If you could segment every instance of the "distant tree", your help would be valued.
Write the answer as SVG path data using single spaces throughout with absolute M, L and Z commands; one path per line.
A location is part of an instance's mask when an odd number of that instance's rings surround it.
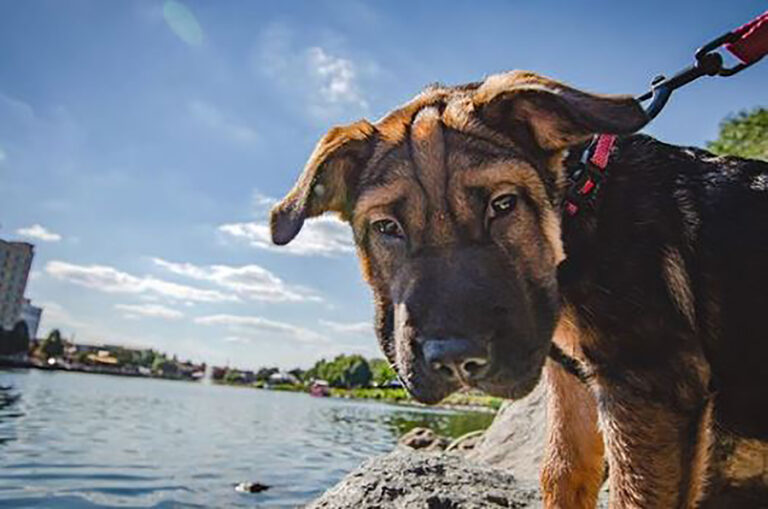
M 397 379 L 396 373 L 389 363 L 389 362 L 384 359 L 377 358 L 368 360 L 372 375 L 372 380 L 377 385 L 382 385 Z
M 372 378 L 371 370 L 367 360 L 359 355 L 339 355 L 331 361 L 326 361 L 324 358 L 319 361 L 309 370 L 304 375 L 305 380 L 320 379 L 327 381 L 331 386 L 348 388 L 355 387 L 365 387 L 370 385 Z
M 322 359 L 318 361 L 313 366 L 304 373 L 304 380 L 309 382 L 313 380 L 320 379 L 326 380 L 321 376 L 320 372 L 322 367 L 326 364 L 326 359 Z
M 154 361 L 158 354 L 152 349 L 147 349 L 140 352 L 136 361 L 138 365 L 151 369 L 153 367 Z
M 228 369 L 222 380 L 226 383 L 238 383 L 242 382 L 243 378 L 242 374 L 238 371 L 233 369 Z
M 175 374 L 177 370 L 176 365 L 173 361 L 168 359 L 163 354 L 159 354 L 155 356 L 152 365 L 152 372 L 158 374 L 167 375 L 171 375 Z
M 305 375 L 307 371 L 300 369 L 302 368 L 295 368 L 287 372 L 294 377 L 299 381 L 304 380 Z
M 372 375 L 370 367 L 366 359 L 359 355 L 347 356 L 343 365 L 343 375 L 342 380 L 343 386 L 348 388 L 355 387 L 366 387 L 370 386 L 372 379 Z
M 721 121 L 718 139 L 707 144 L 708 149 L 720 155 L 733 155 L 743 157 L 768 160 L 768 109 L 761 107 L 748 111 L 742 111 Z
M 255 376 L 255 380 L 264 382 L 268 381 L 270 376 L 280 371 L 277 367 L 269 367 L 271 368 L 262 367 L 256 372 Z
M 40 349 L 43 355 L 47 357 L 55 357 L 63 355 L 64 346 L 60 331 L 57 329 L 53 329 L 41 344 Z
M 117 360 L 120 365 L 134 364 L 134 351 L 129 350 L 122 348 L 118 348 L 113 352 L 113 355 Z

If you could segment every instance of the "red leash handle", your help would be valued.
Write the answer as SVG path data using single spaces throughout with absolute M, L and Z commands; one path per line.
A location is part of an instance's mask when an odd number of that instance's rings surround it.
M 757 61 L 768 53 L 768 10 L 755 19 L 732 31 L 739 39 L 725 45 L 725 48 L 744 64 L 750 64 Z

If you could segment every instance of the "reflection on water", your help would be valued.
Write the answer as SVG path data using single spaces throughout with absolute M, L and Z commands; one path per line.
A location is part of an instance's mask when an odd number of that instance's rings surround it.
M 167 381 L 57 372 L 19 371 L 0 373 L 0 506 L 84 507 L 113 506 L 152 507 L 223 507 L 242 506 L 295 507 L 318 495 L 369 456 L 391 450 L 399 435 L 416 426 L 429 426 L 446 435 L 457 436 L 488 425 L 491 415 L 394 406 L 378 403 L 318 398 L 300 394 Z M 257 495 L 234 492 L 235 483 L 253 480 L 273 487 Z
M 0 385 L 0 422 L 1 422 L 7 419 L 12 419 L 24 416 L 14 409 L 15 404 L 20 400 L 20 394 L 14 393 L 12 386 Z M 0 434 L 0 445 L 1 445 L 13 439 L 13 437 Z
M 487 428 L 495 415 L 490 413 L 468 412 L 469 413 L 445 414 L 415 413 L 411 415 L 398 413 L 387 418 L 386 422 L 397 430 L 399 436 L 416 427 L 428 427 L 434 430 L 440 435 L 457 438 L 469 432 Z

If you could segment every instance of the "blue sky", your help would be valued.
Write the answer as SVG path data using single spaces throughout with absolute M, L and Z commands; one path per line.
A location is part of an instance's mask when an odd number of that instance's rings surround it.
M 35 242 L 37 250 L 27 294 L 45 308 L 42 333 L 55 326 L 79 339 L 150 346 L 195 359 L 243 367 L 308 365 L 320 357 L 347 351 L 379 356 L 371 325 L 371 296 L 361 279 L 347 228 L 331 217 L 313 221 L 289 249 L 273 249 L 266 241 L 265 212 L 291 185 L 316 141 L 330 126 L 364 117 L 376 119 L 432 82 L 461 83 L 509 69 L 530 69 L 590 90 L 609 93 L 640 93 L 656 73 L 673 72 L 689 63 L 695 47 L 757 15 L 767 7 L 764 0 L 648 2 L 583 1 L 387 2 L 340 0 L 263 2 L 241 1 L 4 1 L 0 10 L 0 237 Z M 729 113 L 768 103 L 768 63 L 762 63 L 731 79 L 704 79 L 678 92 L 647 132 L 671 143 L 701 145 L 716 136 L 718 122 Z

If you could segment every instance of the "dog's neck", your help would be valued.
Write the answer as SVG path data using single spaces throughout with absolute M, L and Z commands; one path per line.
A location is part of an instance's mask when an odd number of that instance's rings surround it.
M 561 201 L 560 206 L 562 237 L 566 256 L 566 260 L 559 267 L 561 284 L 570 282 L 578 277 L 578 268 L 587 260 L 594 246 L 593 237 L 597 226 L 602 196 L 610 185 L 615 172 L 621 172 L 621 147 L 627 138 L 612 138 L 607 145 L 604 140 L 597 158 L 599 165 L 594 162 L 601 139 L 601 135 L 570 148 L 561 161 Z

